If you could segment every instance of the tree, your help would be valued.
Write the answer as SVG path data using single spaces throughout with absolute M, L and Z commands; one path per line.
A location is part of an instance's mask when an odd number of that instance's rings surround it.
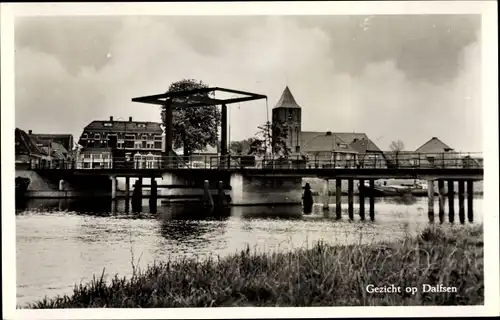
M 172 121 L 173 127 L 173 148 L 177 149 L 182 147 L 184 151 L 184 156 L 189 156 L 192 152 L 204 150 L 207 146 L 216 147 L 218 140 L 217 129 L 220 124 L 221 112 L 217 106 L 206 106 L 202 107 L 182 108 L 174 108 Z M 209 86 L 201 81 L 197 81 L 193 79 L 184 79 L 173 83 L 169 87 L 167 93 L 205 88 Z M 184 102 L 189 101 L 193 97 L 185 97 L 173 98 L 173 102 Z M 161 115 L 163 124 L 166 125 L 165 111 L 165 107 L 162 107 Z M 209 96 L 209 94 L 198 94 L 195 96 Z
M 256 138 L 250 138 L 240 141 L 232 141 L 230 144 L 229 149 L 232 154 L 239 155 L 246 155 L 248 154 L 250 150 L 250 146 L 251 146 L 255 139 Z
M 394 152 L 395 156 L 396 167 L 399 167 L 399 153 L 404 150 L 404 143 L 400 140 L 395 140 L 397 141 L 392 141 L 389 147 L 392 152 Z
M 394 153 L 399 153 L 399 152 L 404 150 L 404 143 L 400 140 L 396 140 L 398 141 L 392 141 L 389 147 L 391 151 L 396 152 Z
M 256 138 L 251 142 L 249 154 L 253 154 L 261 156 L 269 155 L 269 153 L 286 158 L 291 152 L 291 151 L 286 142 L 288 138 L 288 125 L 284 122 L 279 121 L 272 123 L 268 121 L 266 123 L 258 127 L 258 131 L 256 134 Z

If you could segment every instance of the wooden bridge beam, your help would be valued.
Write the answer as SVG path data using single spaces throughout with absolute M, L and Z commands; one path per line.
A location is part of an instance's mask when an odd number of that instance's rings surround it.
M 447 192 L 449 204 L 449 222 L 452 223 L 454 222 L 455 213 L 454 208 L 454 181 L 452 180 L 448 180 L 448 188 Z
M 228 154 L 228 150 L 227 125 L 227 106 L 226 104 L 222 104 L 221 109 L 221 144 L 220 148 L 221 152 L 221 156 L 224 156 Z
M 374 179 L 370 179 L 369 184 L 370 189 L 369 196 L 369 200 L 370 204 L 369 209 L 370 220 L 373 221 L 374 221 L 375 216 L 374 205 L 374 189 L 375 181 Z
M 471 224 L 473 221 L 473 182 L 472 180 L 468 180 L 467 183 L 467 212 L 468 220 Z
M 348 211 L 349 219 L 352 220 L 353 220 L 354 216 L 353 215 L 353 179 L 348 179 Z
M 361 221 L 364 221 L 365 219 L 365 201 L 364 194 L 363 192 L 359 192 L 359 212 Z M 360 179 L 359 182 L 360 186 L 363 186 L 364 188 L 364 179 Z
M 336 189 L 335 193 L 336 197 L 336 219 L 341 219 L 341 200 L 342 192 L 341 188 L 342 180 L 340 179 L 336 179 Z
M 438 187 L 439 207 L 439 219 L 440 223 L 443 223 L 444 222 L 445 202 L 445 197 L 444 180 L 440 179 L 438 181 Z

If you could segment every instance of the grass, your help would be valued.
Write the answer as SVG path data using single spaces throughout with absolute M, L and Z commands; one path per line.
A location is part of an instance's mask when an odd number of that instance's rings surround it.
M 408 236 L 402 242 L 339 246 L 332 246 L 321 242 L 308 249 L 302 249 L 281 253 L 252 253 L 248 248 L 240 253 L 225 258 L 200 261 L 186 259 L 178 262 L 155 263 L 143 271 L 139 270 L 129 279 L 115 277 L 109 282 L 105 281 L 104 273 L 87 284 L 76 286 L 72 295 L 45 299 L 28 305 L 29 308 L 80 308 L 95 307 L 130 308 L 134 307 L 151 308 L 183 307 L 292 306 L 375 306 L 424 305 L 476 305 L 484 303 L 483 252 L 483 235 L 482 226 L 447 226 L 431 225 L 415 237 Z M 370 284 L 381 286 L 393 284 L 402 288 L 402 293 L 368 293 L 365 287 Z M 422 284 L 453 286 L 457 288 L 457 293 L 422 293 Z M 404 287 L 417 287 L 420 291 L 414 294 L 405 292 Z

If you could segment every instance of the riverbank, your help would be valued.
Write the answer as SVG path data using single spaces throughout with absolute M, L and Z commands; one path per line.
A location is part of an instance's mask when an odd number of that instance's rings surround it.
M 267 306 L 319 306 L 408 305 L 476 305 L 484 303 L 483 235 L 482 226 L 436 226 L 428 227 L 415 237 L 408 237 L 399 242 L 341 246 L 334 246 L 318 243 L 309 249 L 299 249 L 286 253 L 252 253 L 248 249 L 228 257 L 219 259 L 211 259 L 201 262 L 187 259 L 179 262 L 158 263 L 138 272 L 130 279 L 116 277 L 107 283 L 103 277 L 94 278 L 89 284 L 77 286 L 71 296 L 47 298 L 32 304 L 28 308 L 150 307 Z M 368 285 L 401 287 L 401 293 L 368 293 L 373 289 Z M 450 292 L 422 292 L 423 285 L 453 287 Z M 404 289 L 415 287 L 419 290 L 413 294 Z

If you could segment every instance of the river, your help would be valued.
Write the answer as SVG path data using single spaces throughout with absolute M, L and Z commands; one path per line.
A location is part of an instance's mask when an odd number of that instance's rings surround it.
M 315 205 L 313 215 L 302 216 L 300 206 L 256 207 L 234 207 L 224 212 L 209 213 L 196 206 L 163 206 L 159 204 L 157 214 L 148 214 L 148 200 L 143 201 L 143 213 L 125 213 L 125 201 L 117 201 L 116 209 L 112 209 L 111 201 L 98 199 L 60 200 L 31 200 L 16 210 L 17 305 L 22 306 L 46 296 L 51 297 L 63 294 L 71 294 L 74 284 L 84 283 L 92 279 L 93 275 L 100 276 L 104 270 L 105 275 L 131 276 L 134 266 L 143 267 L 156 261 L 186 257 L 205 258 L 209 256 L 222 256 L 237 252 L 248 245 L 251 250 L 263 251 L 288 250 L 299 247 L 308 246 L 319 240 L 334 244 L 357 243 L 400 239 L 408 233 L 412 234 L 428 224 L 427 211 L 427 198 L 402 199 L 398 198 L 375 199 L 375 221 L 359 221 L 357 198 L 355 198 L 355 221 L 349 222 L 347 212 L 347 199 L 343 199 L 343 215 L 340 221 L 335 220 L 334 206 L 330 208 L 329 217 L 324 215 L 321 205 Z M 483 214 L 481 197 L 474 199 L 474 223 L 481 223 Z M 458 200 L 455 220 L 458 224 Z M 317 198 L 315 202 L 322 203 L 324 199 Z M 366 200 L 366 215 L 368 219 L 368 204 Z M 334 196 L 329 203 L 336 203 Z

